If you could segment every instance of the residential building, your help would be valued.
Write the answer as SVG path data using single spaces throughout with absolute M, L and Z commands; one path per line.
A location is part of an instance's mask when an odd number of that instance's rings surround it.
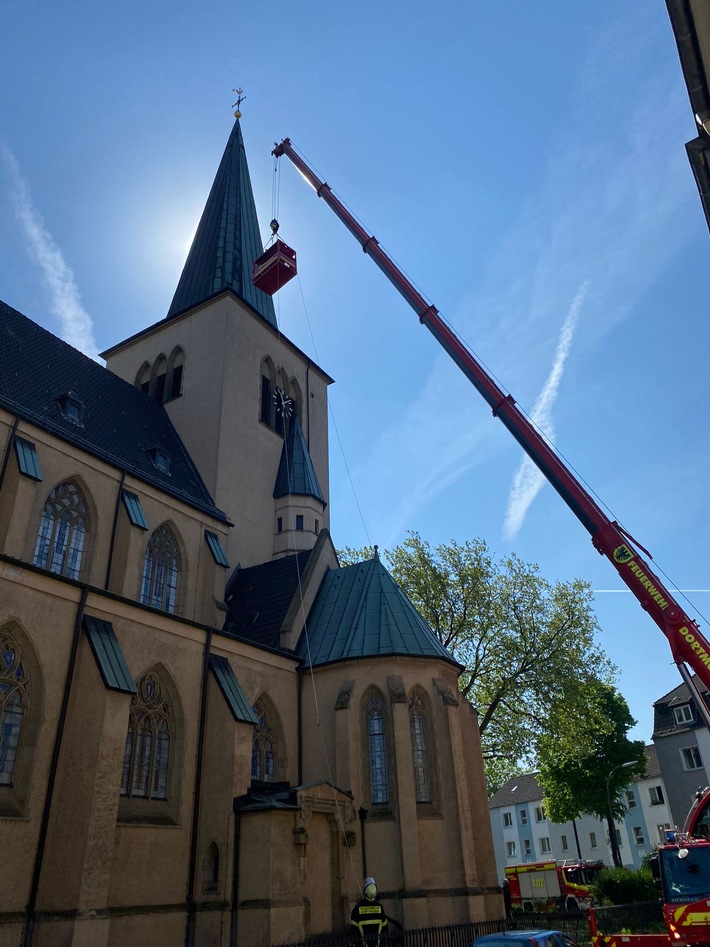
M 510 780 L 490 798 L 489 805 L 497 872 L 502 881 L 505 866 L 547 860 L 603 861 L 610 866 L 613 862 L 608 837 L 607 823 L 592 815 L 584 815 L 574 821 L 558 824 L 549 821 L 544 805 L 544 792 L 537 780 L 537 774 L 531 773 Z M 643 777 L 636 777 L 623 794 L 626 811 L 624 818 L 616 823 L 618 844 L 623 865 L 639 868 L 643 859 L 660 840 L 660 832 L 670 827 L 671 820 L 654 745 L 646 746 L 646 771 Z
M 375 875 L 387 913 L 409 929 L 501 916 L 502 900 L 495 869 L 476 714 L 456 689 L 460 668 L 398 588 L 377 557 L 340 569 L 329 530 L 327 373 L 278 330 L 272 298 L 251 284 L 252 263 L 263 252 L 239 119 L 232 130 L 174 298 L 165 317 L 107 350 L 105 369 L 6 304 L 0 306 L 0 945 L 263 945 L 293 942 L 346 927 L 364 875 Z

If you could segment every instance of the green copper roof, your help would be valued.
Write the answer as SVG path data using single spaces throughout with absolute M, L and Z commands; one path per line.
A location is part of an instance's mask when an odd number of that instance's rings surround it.
M 307 623 L 307 637 L 304 629 L 295 652 L 310 667 L 349 659 L 390 655 L 405 655 L 440 659 L 459 666 L 394 581 L 376 555 L 372 560 L 333 570 L 326 574 Z
M 283 446 L 273 494 L 274 499 L 288 495 L 311 496 L 325 503 L 317 478 L 297 414 L 291 421 L 289 432 Z
M 272 298 L 251 284 L 252 263 L 263 251 L 243 140 L 239 120 L 236 120 L 227 144 L 167 317 L 170 318 L 203 302 L 226 289 L 230 289 L 272 325 L 277 325 Z

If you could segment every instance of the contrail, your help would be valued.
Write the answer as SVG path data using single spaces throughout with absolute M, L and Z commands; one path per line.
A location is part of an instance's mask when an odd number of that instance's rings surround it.
M 565 363 L 570 350 L 579 314 L 588 290 L 588 280 L 578 288 L 561 330 L 551 371 L 532 409 L 531 419 L 550 441 L 554 442 L 554 425 L 552 417 L 552 408 L 557 397 Z M 544 477 L 529 457 L 525 455 L 514 477 L 509 496 L 503 528 L 503 536 L 507 539 L 513 538 L 521 527 L 528 509 L 545 481 Z
M 28 185 L 21 172 L 17 159 L 6 143 L 0 143 L 0 151 L 12 178 L 12 197 L 16 214 L 26 241 L 26 250 L 39 266 L 45 285 L 49 294 L 51 311 L 60 319 L 62 339 L 93 359 L 97 359 L 97 346 L 93 336 L 93 324 L 91 318 L 82 306 L 80 293 L 76 285 L 73 272 L 65 261 L 61 251 L 46 228 L 40 214 L 34 206 Z

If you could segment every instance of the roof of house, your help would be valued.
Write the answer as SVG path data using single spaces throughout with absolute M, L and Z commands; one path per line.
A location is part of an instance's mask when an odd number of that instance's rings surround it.
M 284 557 L 238 571 L 229 582 L 226 594 L 228 614 L 222 631 L 248 640 L 255 644 L 275 649 L 280 649 L 280 636 L 283 621 L 298 589 L 300 578 L 306 568 L 312 549 Z
M 693 721 L 677 723 L 673 709 L 683 704 L 696 703 L 691 696 L 690 690 L 686 684 L 682 682 L 662 697 L 655 701 L 653 705 L 654 713 L 654 719 L 653 736 L 663 736 L 676 731 L 685 731 L 702 726 L 702 721 L 697 714 Z M 693 675 L 693 682 L 705 699 L 706 703 L 710 703 L 710 692 L 696 675 Z
M 460 667 L 388 573 L 377 555 L 371 560 L 329 571 L 324 579 L 295 652 L 309 667 L 357 658 L 387 655 L 400 655 L 437 658 Z
M 226 522 L 225 514 L 217 509 L 197 469 L 163 407 L 152 398 L 58 338 L 5 303 L 0 302 L 0 404 L 10 412 L 147 483 L 216 518 Z M 62 410 L 62 399 L 67 396 L 82 407 L 79 424 Z M 156 467 L 153 458 L 157 449 L 169 458 L 168 472 Z
M 249 305 L 271 325 L 276 326 L 275 312 L 272 298 L 251 283 L 252 263 L 264 252 L 239 120 L 234 123 L 167 317 L 171 318 L 204 302 L 228 288 Z
M 289 431 L 283 446 L 273 493 L 274 498 L 290 495 L 310 496 L 319 500 L 326 506 L 302 430 L 298 416 L 294 415 L 290 425 Z

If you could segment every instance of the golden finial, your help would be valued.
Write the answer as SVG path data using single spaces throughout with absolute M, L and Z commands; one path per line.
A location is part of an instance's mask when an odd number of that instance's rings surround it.
M 237 96 L 237 100 L 232 107 L 236 106 L 236 110 L 234 113 L 234 117 L 237 119 L 241 118 L 242 112 L 241 114 L 240 107 L 241 103 L 246 97 L 243 93 L 243 88 L 236 88 L 232 90 Z

